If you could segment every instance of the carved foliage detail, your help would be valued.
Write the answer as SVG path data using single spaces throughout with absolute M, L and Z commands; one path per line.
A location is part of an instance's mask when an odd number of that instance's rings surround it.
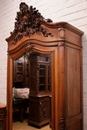
M 31 44 L 26 44 L 28 45 L 25 45 L 26 52 L 30 52 L 28 51 L 32 50 L 32 48 L 35 47 Z M 31 54 L 32 51 L 29 53 Z
M 42 34 L 46 37 L 49 35 L 51 36 L 53 35 L 41 26 L 41 22 L 45 21 L 48 22 L 53 22 L 49 19 L 45 20 L 47 19 L 43 19 L 45 18 L 37 11 L 39 10 L 35 10 L 37 9 L 32 7 L 32 6 L 29 7 L 26 3 L 22 2 L 19 7 L 20 11 L 18 12 L 17 13 L 16 19 L 14 20 L 16 20 L 14 30 L 15 31 L 11 32 L 11 34 L 15 32 L 18 34 L 16 35 L 14 40 L 14 44 L 18 41 L 24 36 L 29 36 L 29 37 L 35 33 Z
M 60 118 L 59 125 L 59 129 L 62 130 L 66 130 L 66 123 L 64 118 Z

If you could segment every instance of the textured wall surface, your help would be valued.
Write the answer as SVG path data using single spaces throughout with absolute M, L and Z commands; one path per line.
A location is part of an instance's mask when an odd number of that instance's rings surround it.
M 32 5 L 32 6 L 37 8 L 42 15 L 46 18 L 49 18 L 53 20 L 53 22 L 57 22 L 64 21 L 68 22 L 74 26 L 80 29 L 84 32 L 84 34 L 82 38 L 83 52 L 83 101 L 84 119 L 84 130 L 87 130 L 87 0 L 23 0 L 25 1 L 19 0 L 0 0 L 0 102 L 7 104 L 6 103 L 6 98 L 7 74 L 7 48 L 8 46 L 6 41 L 5 40 L 9 35 L 10 37 L 10 32 L 13 31 L 14 27 L 14 24 L 16 16 L 16 12 L 19 11 L 19 4 L 22 2 L 26 2 L 29 6 Z

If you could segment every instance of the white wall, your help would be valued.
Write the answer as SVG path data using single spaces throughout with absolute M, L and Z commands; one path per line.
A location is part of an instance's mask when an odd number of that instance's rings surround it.
M 25 1 L 19 0 L 0 0 L 0 102 L 2 102 L 6 104 L 6 94 L 7 76 L 7 43 L 5 40 L 9 35 L 10 37 L 10 32 L 13 31 L 14 27 L 14 24 L 16 16 L 16 12 L 19 11 L 19 6 L 20 2 L 26 2 L 29 6 L 32 5 L 32 6 L 37 8 L 42 15 L 46 18 L 50 18 L 51 19 L 55 22 L 65 21 L 68 22 L 73 25 L 82 30 L 84 33 L 82 40 L 83 50 L 83 99 L 84 117 L 84 130 L 87 130 L 87 0 L 23 0 Z

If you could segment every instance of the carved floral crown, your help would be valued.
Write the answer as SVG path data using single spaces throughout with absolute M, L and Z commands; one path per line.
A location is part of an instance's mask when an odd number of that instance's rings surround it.
M 41 25 L 42 22 L 52 22 L 52 20 L 50 19 L 44 19 L 44 17 L 37 11 L 39 10 L 35 10 L 37 9 L 32 7 L 32 6 L 29 7 L 26 3 L 22 2 L 19 7 L 20 11 L 18 12 L 17 13 L 16 19 L 14 20 L 16 20 L 14 30 L 15 31 L 11 32 L 11 34 L 16 33 L 17 33 L 17 34 L 14 40 L 14 44 L 18 41 L 24 36 L 29 36 L 29 37 L 35 33 L 38 33 L 39 35 L 42 34 L 46 37 L 48 37 L 48 35 L 52 36 L 53 35 L 49 32 L 48 31 L 48 30 L 43 28 Z

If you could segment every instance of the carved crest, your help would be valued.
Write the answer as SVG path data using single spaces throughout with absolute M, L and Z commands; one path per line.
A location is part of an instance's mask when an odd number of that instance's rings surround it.
M 17 34 L 14 40 L 14 44 L 18 41 L 24 36 L 28 36 L 29 37 L 35 33 L 42 34 L 46 37 L 48 37 L 48 35 L 52 36 L 52 34 L 47 30 L 41 26 L 41 22 L 45 21 L 46 22 L 52 22 L 52 20 L 48 19 L 44 19 L 44 17 L 37 11 L 39 10 L 35 10 L 37 9 L 32 7 L 32 6 L 29 7 L 26 3 L 22 2 L 19 7 L 20 11 L 18 12 L 17 13 L 16 19 L 14 20 L 16 20 L 14 30 L 15 31 L 11 32 L 11 34 L 15 32 L 17 33 Z
M 65 130 L 66 128 L 66 122 L 64 118 L 60 118 L 59 125 L 59 129 L 61 130 Z

